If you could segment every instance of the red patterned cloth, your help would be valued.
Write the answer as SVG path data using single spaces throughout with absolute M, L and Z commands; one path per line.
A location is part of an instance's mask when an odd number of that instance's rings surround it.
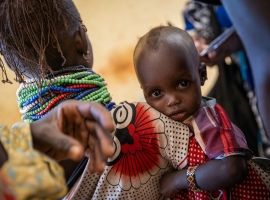
M 208 100 L 193 117 L 187 123 L 192 131 L 194 132 L 195 136 L 190 137 L 188 151 L 188 166 L 196 166 L 205 163 L 211 159 L 221 158 L 228 156 L 238 154 L 244 156 L 251 156 L 247 146 L 242 132 L 230 122 L 226 113 L 220 105 L 216 104 L 214 100 Z M 213 199 L 218 200 L 225 200 L 229 199 L 236 200 L 253 200 L 257 199 L 262 200 L 270 200 L 270 176 L 251 160 L 248 163 L 248 174 L 246 179 L 241 183 L 236 185 L 228 191 L 220 190 L 213 192 L 201 191 L 203 192 L 193 192 L 189 190 L 183 190 L 176 195 L 175 199 L 182 200 L 209 200 Z
M 218 190 L 220 191 L 211 192 L 203 191 L 199 192 L 195 192 L 188 190 L 184 190 L 180 192 L 179 192 L 174 199 L 181 200 L 208 200 L 212 199 L 221 200 L 228 200 L 226 191 Z M 206 163 L 209 159 L 203 151 L 201 147 L 199 145 L 194 136 L 192 136 L 189 141 L 188 156 L 188 164 L 189 166 L 193 166 L 200 165 Z
M 257 165 L 251 161 L 251 162 L 248 163 L 248 175 L 246 179 L 241 183 L 240 184 L 236 184 L 235 187 L 232 188 L 231 193 L 231 197 L 232 199 L 243 200 L 258 200 L 256 199 L 263 200 L 269 200 L 270 198 L 270 188 L 269 186 L 270 178 L 269 174 L 263 174 L 261 169 L 260 169 L 258 165 Z M 268 179 L 268 183 L 267 185 L 267 181 Z
M 81 177 L 65 198 L 65 200 L 116 199 L 142 199 L 151 200 L 162 199 L 159 188 L 159 183 L 161 176 L 173 169 L 182 169 L 188 165 L 194 165 L 202 164 L 210 159 L 215 159 L 237 154 L 244 155 L 249 155 L 249 151 L 241 131 L 234 126 L 224 123 L 223 133 L 221 137 L 220 133 L 221 127 L 219 119 L 226 119 L 223 114 L 218 119 L 215 114 L 215 101 L 210 101 L 191 119 L 190 123 L 193 137 L 187 125 L 176 122 L 158 112 L 145 103 L 124 103 L 116 107 L 112 112 L 112 114 L 116 127 L 114 140 L 116 148 L 114 156 L 109 160 L 104 172 L 101 175 L 89 173 L 86 167 Z M 200 200 L 210 199 L 208 192 L 195 193 L 183 191 L 179 199 L 193 199 Z M 226 199 L 227 195 L 222 191 L 218 191 L 210 194 L 217 199 Z M 214 102 L 213 106 L 209 105 L 210 102 Z M 218 198 L 221 193 L 223 198 Z M 264 172 L 260 171 L 261 175 Z
M 189 136 L 190 132 L 188 127 L 181 123 L 175 121 L 155 110 L 145 103 L 129 103 L 125 102 L 115 108 L 112 112 L 112 114 L 116 127 L 114 142 L 116 148 L 114 156 L 109 160 L 104 172 L 100 175 L 96 174 L 91 174 L 86 168 L 78 182 L 64 199 L 81 200 L 100 199 L 104 200 L 121 199 L 141 199 L 152 200 L 163 199 L 160 193 L 159 186 L 159 182 L 162 175 L 167 172 L 174 169 L 180 169 L 186 166 L 187 162 L 187 153 Z
M 250 160 L 248 163 L 248 174 L 246 179 L 241 183 L 236 185 L 229 191 L 223 191 L 221 190 L 213 192 L 201 191 L 203 192 L 195 192 L 184 190 L 179 193 L 175 198 L 179 200 L 208 200 L 212 199 L 219 200 L 225 200 L 229 199 L 234 200 L 270 200 L 270 193 L 269 186 L 270 178 L 269 174 L 264 173 L 260 167 Z M 208 161 L 209 159 L 202 150 L 202 149 L 196 141 L 193 136 L 190 140 L 189 145 L 188 162 L 190 166 L 200 165 Z M 268 188 L 267 185 L 267 179 L 268 181 Z

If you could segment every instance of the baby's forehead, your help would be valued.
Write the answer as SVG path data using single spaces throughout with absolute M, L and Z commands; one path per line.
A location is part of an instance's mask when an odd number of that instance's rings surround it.
M 153 48 L 146 45 L 142 50 L 144 55 L 143 57 L 150 57 L 154 55 L 156 59 L 167 57 L 168 57 L 168 59 L 178 60 L 180 62 L 186 62 L 190 63 L 190 62 L 195 60 L 194 54 L 192 49 L 188 46 L 178 41 L 176 41 L 172 39 L 169 40 L 161 41 L 157 47 L 158 48 L 153 49 Z
M 166 57 L 174 61 L 189 63 L 197 65 L 198 61 L 199 61 L 198 56 L 197 50 L 192 39 L 186 32 L 173 28 L 174 29 L 168 28 L 164 28 L 160 31 L 156 31 L 150 32 L 143 37 L 139 42 L 135 51 L 135 55 L 134 59 L 137 64 L 140 63 L 141 59 L 145 60 L 146 57 L 150 56 L 152 60 L 152 58 L 157 58 L 159 61 L 159 56 L 166 60 Z
M 184 74 L 186 72 L 188 73 L 196 71 L 198 68 L 197 62 L 196 61 L 190 52 L 183 48 L 178 46 L 171 48 L 166 46 L 160 46 L 160 48 L 154 51 L 150 49 L 150 50 L 146 51 L 144 54 L 137 63 L 137 70 L 143 73 L 146 71 L 158 70 L 158 71 L 162 70 L 163 71 L 171 70 L 172 71 L 180 71 Z

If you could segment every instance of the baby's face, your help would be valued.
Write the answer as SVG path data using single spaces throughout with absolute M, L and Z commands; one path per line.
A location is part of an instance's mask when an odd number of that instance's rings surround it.
M 162 46 L 159 50 L 146 53 L 140 59 L 137 63 L 137 72 L 140 83 L 143 90 L 146 101 L 157 110 L 175 120 L 182 122 L 190 116 L 194 114 L 200 106 L 201 100 L 201 84 L 198 66 L 194 66 L 194 62 L 190 60 L 179 51 L 175 51 Z

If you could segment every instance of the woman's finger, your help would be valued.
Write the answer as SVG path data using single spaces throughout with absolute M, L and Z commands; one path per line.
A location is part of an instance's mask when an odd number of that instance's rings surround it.
M 31 129 L 31 132 L 33 136 L 33 140 L 38 142 L 36 143 L 41 144 L 44 146 L 48 146 L 46 154 L 47 153 L 54 158 L 58 160 L 64 159 L 68 158 L 74 160 L 79 160 L 82 158 L 84 151 L 83 146 L 76 140 L 66 135 L 57 128 L 59 127 L 51 125 L 50 121 L 41 120 L 39 121 L 34 122 L 30 125 Z
M 110 112 L 100 104 L 98 103 L 90 102 L 92 103 L 82 103 L 77 105 L 77 107 L 80 113 L 84 118 L 96 121 L 102 127 L 109 132 L 113 132 L 115 128 L 114 125 Z

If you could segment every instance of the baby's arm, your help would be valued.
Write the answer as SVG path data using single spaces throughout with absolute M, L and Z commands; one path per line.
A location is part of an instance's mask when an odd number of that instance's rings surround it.
M 238 156 L 229 156 L 219 160 L 211 160 L 204 164 L 198 166 L 195 172 L 196 183 L 199 188 L 203 190 L 213 191 L 216 190 L 231 187 L 235 184 L 242 181 L 246 177 L 247 173 L 247 166 L 245 157 L 237 155 Z M 188 189 L 187 173 L 187 169 L 183 169 L 183 170 L 172 172 L 163 176 L 161 180 L 161 193 L 166 196 L 171 196 L 176 193 L 183 189 Z

